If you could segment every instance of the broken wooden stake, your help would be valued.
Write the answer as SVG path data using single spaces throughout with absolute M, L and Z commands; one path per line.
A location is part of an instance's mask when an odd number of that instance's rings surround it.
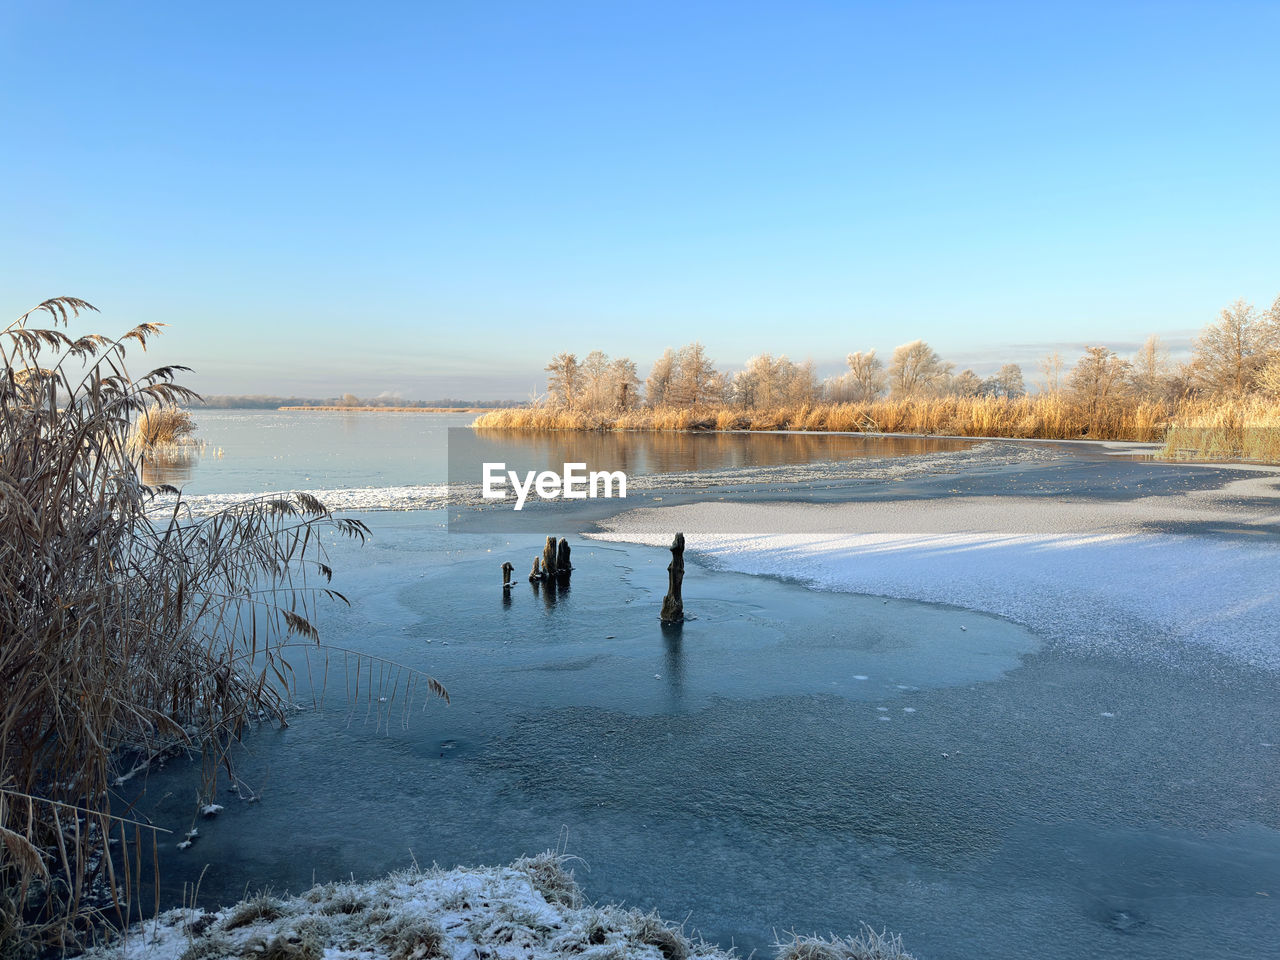
M 547 538 L 543 553 L 542 564 L 545 577 L 549 579 L 556 577 L 557 572 L 557 539 L 553 536 Z
M 512 575 L 514 568 L 513 564 L 508 561 L 502 564 L 503 586 L 506 590 L 512 588 Z
M 683 532 L 676 534 L 671 546 L 672 560 L 668 567 L 669 579 L 668 593 L 664 598 L 659 619 L 664 623 L 678 623 L 684 620 L 681 590 L 684 573 L 684 564 L 683 555 L 685 544 Z

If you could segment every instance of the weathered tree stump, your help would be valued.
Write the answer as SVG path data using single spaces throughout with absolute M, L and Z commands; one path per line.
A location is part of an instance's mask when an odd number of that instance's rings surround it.
M 530 582 L 537 582 L 543 579 L 544 575 L 541 566 L 541 557 L 535 556 L 533 560 L 533 564 L 529 579 Z
M 557 539 L 553 536 L 547 538 L 543 553 L 542 561 L 542 565 L 545 577 L 549 579 L 556 577 L 557 571 Z
M 562 577 L 568 577 L 573 569 L 570 560 L 570 547 L 566 539 L 562 538 L 558 542 L 557 557 L 557 568 L 558 574 Z
M 683 533 L 676 533 L 671 546 L 672 560 L 668 567 L 669 579 L 668 593 L 664 598 L 659 619 L 664 623 L 678 623 L 684 620 L 681 590 L 684 573 L 684 563 L 683 556 L 685 541 Z
M 512 588 L 512 576 L 514 569 L 514 565 L 508 561 L 502 564 L 503 586 L 506 590 Z

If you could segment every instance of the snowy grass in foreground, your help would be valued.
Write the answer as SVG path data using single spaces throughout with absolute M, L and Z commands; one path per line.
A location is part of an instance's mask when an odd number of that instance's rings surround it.
M 85 960 L 223 960 L 228 957 L 267 960 L 471 960 L 539 960 L 563 957 L 604 960 L 728 960 L 733 954 L 691 936 L 652 913 L 610 905 L 586 905 L 564 857 L 548 852 L 506 867 L 402 872 L 368 883 L 320 884 L 298 897 L 276 897 L 267 892 L 215 913 L 192 909 L 172 910 L 130 930 L 124 941 L 88 950 Z M 911 960 L 898 939 L 866 929 L 859 937 L 826 939 L 795 935 L 778 946 L 779 960 Z

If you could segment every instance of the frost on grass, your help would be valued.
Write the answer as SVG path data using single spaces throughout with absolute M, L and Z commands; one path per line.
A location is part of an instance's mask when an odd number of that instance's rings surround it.
M 87 951 L 86 960 L 373 960 L 557 960 L 730 960 L 731 955 L 653 914 L 612 905 L 586 905 L 565 857 L 550 852 L 520 859 L 508 867 L 404 872 L 366 883 L 331 883 L 316 886 L 298 896 L 274 896 L 268 891 L 212 914 L 193 909 L 173 910 L 130 930 L 126 939 Z M 868 928 L 858 938 L 822 940 L 799 937 L 778 949 L 781 960 L 910 960 L 897 938 L 878 935 Z
M 856 936 L 847 938 L 834 937 L 825 938 L 792 934 L 791 941 L 777 943 L 777 960 L 913 960 L 913 956 L 904 950 L 900 936 L 876 931 L 865 924 L 862 932 Z

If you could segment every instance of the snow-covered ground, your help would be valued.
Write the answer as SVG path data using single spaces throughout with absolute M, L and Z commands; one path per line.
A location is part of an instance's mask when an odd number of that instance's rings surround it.
M 87 951 L 84 960 L 217 960 L 261 957 L 268 960 L 543 960 L 564 957 L 603 960 L 729 960 L 730 955 L 652 914 L 615 906 L 586 904 L 563 858 L 547 853 L 500 868 L 406 871 L 373 882 L 319 885 L 295 898 L 262 893 L 216 913 L 197 908 L 172 910 L 132 929 L 124 940 Z M 855 938 L 826 940 L 792 936 L 778 946 L 781 960 L 910 960 L 897 938 L 866 930 Z
M 1009 617 L 1056 641 L 1161 656 L 1176 642 L 1201 645 L 1253 666 L 1280 671 L 1280 504 L 1276 469 L 1258 468 L 1255 476 L 1212 490 L 1126 500 L 991 495 L 934 499 L 823 504 L 718 501 L 632 510 L 609 521 L 597 538 L 668 546 L 674 531 L 684 531 L 689 550 L 720 569 L 792 577 L 819 589 L 848 591 L 951 604 Z

